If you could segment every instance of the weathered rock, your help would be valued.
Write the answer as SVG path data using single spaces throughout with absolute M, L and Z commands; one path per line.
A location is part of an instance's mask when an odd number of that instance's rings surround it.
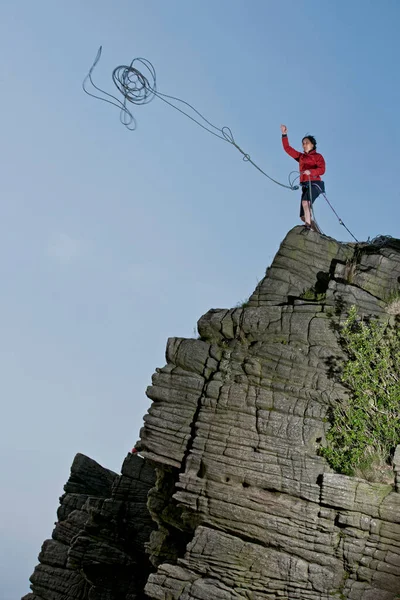
M 246 306 L 230 310 L 213 309 L 198 321 L 200 340 L 169 339 L 167 350 L 167 366 L 157 371 L 147 395 L 153 400 L 141 434 L 142 453 L 156 463 L 160 472 L 167 468 L 174 484 L 160 505 L 151 509 L 167 542 L 184 531 L 190 540 L 183 553 L 168 557 L 163 545 L 149 545 L 154 564 L 159 550 L 161 560 L 156 573 L 150 575 L 145 590 L 150 599 L 187 599 L 316 600 L 342 598 L 353 600 L 393 600 L 400 591 L 400 495 L 390 486 L 334 474 L 317 452 L 325 440 L 328 408 L 348 394 L 333 373 L 343 355 L 332 323 L 354 303 L 363 315 L 383 315 L 387 309 L 387 299 L 399 289 L 400 243 L 389 239 L 378 245 L 340 244 L 328 238 L 296 228 L 287 235 L 275 259 Z
M 152 568 L 145 553 L 144 545 L 154 528 L 154 524 L 146 507 L 148 493 L 155 483 L 154 469 L 137 455 L 128 455 L 122 467 L 122 475 L 118 476 L 84 455 L 77 455 L 71 469 L 71 476 L 64 488 L 66 492 L 62 498 L 58 514 L 59 520 L 56 524 L 51 540 L 45 540 L 39 557 L 40 565 L 36 567 L 31 579 L 33 594 L 28 594 L 23 600 L 133 600 L 143 598 L 144 584 Z
M 395 600 L 400 592 L 400 455 L 397 449 L 394 459 L 393 486 L 335 474 L 317 452 L 325 442 L 330 407 L 348 396 L 335 373 L 344 356 L 335 331 L 351 305 L 356 304 L 361 315 L 383 316 L 400 314 L 400 307 L 391 302 L 400 294 L 400 241 L 382 237 L 369 244 L 341 244 L 325 236 L 298 227 L 289 232 L 271 266 L 248 302 L 240 308 L 211 310 L 198 321 L 199 340 L 168 339 L 165 367 L 157 369 L 147 393 L 153 402 L 144 420 L 139 447 L 144 459 L 128 456 L 119 477 L 80 456 L 66 488 L 53 538 L 43 544 L 39 565 L 32 578 L 32 591 L 24 600 L 133 600 L 141 598 L 161 600 Z M 152 568 L 144 554 L 144 546 L 149 555 Z

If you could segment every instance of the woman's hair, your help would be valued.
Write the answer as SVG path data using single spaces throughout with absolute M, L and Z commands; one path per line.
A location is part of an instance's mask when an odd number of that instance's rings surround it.
M 302 142 L 304 139 L 308 139 L 313 145 L 315 150 L 317 146 L 317 142 L 314 136 L 310 135 L 307 135 L 303 137 Z

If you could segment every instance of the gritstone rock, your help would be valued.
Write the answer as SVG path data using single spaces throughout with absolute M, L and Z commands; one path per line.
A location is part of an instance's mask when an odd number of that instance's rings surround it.
M 217 600 L 393 600 L 400 595 L 400 449 L 395 453 L 393 483 L 376 483 L 334 473 L 317 451 L 325 442 L 329 407 L 345 398 L 347 393 L 334 372 L 344 357 L 331 318 L 340 320 L 353 303 L 364 316 L 389 314 L 387 299 L 400 289 L 400 241 L 388 237 L 371 244 L 344 244 L 297 226 L 288 233 L 265 277 L 243 307 L 211 310 L 198 321 L 199 339 L 171 338 L 167 344 L 165 367 L 157 369 L 147 393 L 152 402 L 141 431 L 140 450 L 143 457 L 128 456 L 119 477 L 78 454 L 59 509 L 59 521 L 51 539 L 44 543 L 32 580 L 32 592 L 24 600 Z

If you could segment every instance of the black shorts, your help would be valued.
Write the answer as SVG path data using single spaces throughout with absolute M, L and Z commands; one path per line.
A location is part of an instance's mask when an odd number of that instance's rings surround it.
M 316 199 L 321 193 L 325 193 L 325 186 L 323 181 L 311 181 L 311 203 L 313 204 Z M 301 184 L 302 188 L 302 192 L 301 201 L 310 201 L 310 182 L 305 182 Z M 304 216 L 304 212 L 303 207 L 301 202 L 300 211 L 300 217 Z

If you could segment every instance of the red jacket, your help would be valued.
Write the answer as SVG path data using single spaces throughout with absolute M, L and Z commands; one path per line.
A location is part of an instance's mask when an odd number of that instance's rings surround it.
M 313 150 L 307 153 L 303 153 L 296 150 L 290 146 L 287 135 L 282 135 L 282 142 L 284 150 L 294 159 L 299 162 L 300 178 L 300 182 L 314 181 L 321 181 L 321 177 L 325 172 L 325 161 L 322 155 Z M 310 176 L 305 175 L 302 173 L 306 170 L 310 170 Z

